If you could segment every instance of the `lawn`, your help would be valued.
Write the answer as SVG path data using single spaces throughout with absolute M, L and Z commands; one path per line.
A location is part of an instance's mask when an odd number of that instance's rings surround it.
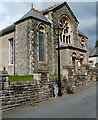
M 9 76 L 8 79 L 9 82 L 13 82 L 24 81 L 32 81 L 33 79 L 33 75 L 29 75 L 31 76 Z

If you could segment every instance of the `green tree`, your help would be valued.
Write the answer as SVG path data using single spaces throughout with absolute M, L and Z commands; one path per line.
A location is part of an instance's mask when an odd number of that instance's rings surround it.
M 98 47 L 98 40 L 96 40 L 95 47 Z

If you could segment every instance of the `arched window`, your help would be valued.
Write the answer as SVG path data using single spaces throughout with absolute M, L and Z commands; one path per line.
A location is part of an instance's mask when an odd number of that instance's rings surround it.
M 72 43 L 73 35 L 73 27 L 71 22 L 69 18 L 65 15 L 61 15 L 61 17 L 59 19 L 59 24 L 61 28 L 63 28 L 61 40 L 61 42 L 68 44 L 72 44 L 73 42 Z
M 85 44 L 84 40 L 86 39 L 82 38 L 81 43 L 81 48 L 84 49 L 85 49 Z
M 39 33 L 38 31 L 39 37 L 39 61 L 45 61 L 45 26 L 41 24 L 39 26 Z

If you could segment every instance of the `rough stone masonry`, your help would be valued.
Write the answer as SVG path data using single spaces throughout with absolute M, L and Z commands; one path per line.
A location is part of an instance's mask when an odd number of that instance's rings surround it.
M 34 79 L 33 81 L 17 82 L 8 82 L 8 73 L 6 71 L 2 71 L 1 73 L 0 71 L 0 86 L 1 90 L 0 92 L 1 98 L 0 96 L 2 102 L 1 101 L 0 103 L 2 103 L 2 107 L 1 109 L 4 110 L 10 109 L 14 107 L 29 103 L 30 104 L 37 103 L 48 99 L 52 97 L 54 97 L 54 84 L 56 83 L 57 79 L 58 78 L 52 78 L 48 80 L 47 73 L 41 73 L 41 76 L 39 80 Z M 65 77 L 67 76 L 62 77 L 61 82 L 62 80 L 62 93 L 65 94 L 68 92 L 66 88 L 69 86 L 70 89 L 73 90 L 73 93 L 80 89 L 80 87 L 81 87 L 85 86 L 89 84 L 94 84 L 92 83 L 96 82 L 96 75 L 98 70 L 93 68 L 88 68 L 88 74 L 86 75 L 74 75 L 71 68 L 69 67 L 67 67 L 68 71 L 68 78 Z

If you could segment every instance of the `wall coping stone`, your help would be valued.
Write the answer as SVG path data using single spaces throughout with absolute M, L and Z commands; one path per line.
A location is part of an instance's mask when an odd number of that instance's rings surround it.
M 49 70 L 45 69 L 41 70 L 43 69 L 40 69 L 36 72 L 41 73 L 49 73 Z
M 85 74 L 81 73 L 78 73 L 74 74 L 74 76 L 88 76 Z
M 63 66 L 63 69 L 67 69 L 65 68 L 69 69 L 69 68 L 73 69 L 73 66 L 71 65 L 66 65 L 68 66 Z
M 8 72 L 6 71 L 0 71 L 0 77 L 8 77 Z

